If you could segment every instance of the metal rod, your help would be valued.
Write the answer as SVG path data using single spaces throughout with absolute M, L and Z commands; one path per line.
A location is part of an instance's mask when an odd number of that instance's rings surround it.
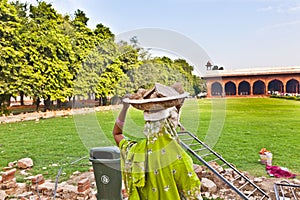
M 61 173 L 62 169 L 62 168 L 61 166 L 56 177 L 55 186 L 53 193 L 54 193 L 53 196 L 54 200 L 55 200 L 56 196 L 57 189 L 58 183 L 58 179 Z
M 88 155 L 82 157 L 78 159 L 77 159 L 74 161 L 70 163 L 72 165 L 81 160 L 88 157 Z
M 254 191 L 257 191 L 257 188 L 256 188 L 246 197 L 249 197 L 256 192 Z

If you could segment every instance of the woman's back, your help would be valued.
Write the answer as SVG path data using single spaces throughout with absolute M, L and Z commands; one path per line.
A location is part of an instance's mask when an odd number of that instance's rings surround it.
M 172 124 L 166 119 L 160 121 L 148 123 L 145 124 L 146 139 L 138 142 L 127 140 L 125 139 L 120 142 L 120 146 L 122 157 L 123 178 L 128 192 L 131 199 L 147 199 L 151 200 L 164 199 L 182 199 L 182 195 L 187 199 L 201 199 L 200 190 L 200 182 L 193 169 L 193 164 L 191 159 L 178 143 L 174 134 Z

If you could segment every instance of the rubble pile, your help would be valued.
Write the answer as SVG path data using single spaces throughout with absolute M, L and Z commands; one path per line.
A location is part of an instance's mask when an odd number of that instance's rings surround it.
M 15 177 L 16 173 L 24 173 L 25 163 L 29 164 L 27 169 L 31 168 L 33 164 L 30 158 L 22 159 L 17 162 L 9 163 L 8 167 L 3 168 L 3 172 L 1 172 L 0 181 L 0 199 L 21 200 L 30 200 L 34 199 L 45 200 L 50 200 L 54 198 L 58 200 L 68 199 L 69 200 L 96 200 L 96 192 L 97 194 L 96 184 L 94 178 L 94 174 L 92 170 L 84 173 L 74 172 L 69 181 L 65 182 L 57 183 L 44 179 L 43 175 L 39 174 L 34 176 L 27 176 L 25 183 L 17 183 Z M 242 199 L 235 192 L 213 173 L 204 166 L 194 165 L 194 169 L 202 183 L 202 196 L 211 199 L 222 199 L 226 200 L 233 199 Z M 274 183 L 281 180 L 276 178 L 268 179 L 265 177 L 252 177 L 246 172 L 242 173 L 269 194 L 271 199 L 275 199 L 274 187 Z M 233 180 L 237 178 L 235 172 L 231 169 L 222 169 L 222 166 L 217 168 L 221 171 L 226 171 L 229 180 Z M 299 185 L 300 181 L 297 179 L 291 179 L 288 183 Z M 288 189 L 285 193 L 285 197 L 292 197 L 292 191 Z M 239 180 L 237 188 L 245 183 L 243 180 Z M 123 188 L 123 196 L 126 200 L 127 195 Z M 300 196 L 299 188 L 295 193 Z M 26 161 L 21 165 L 21 161 Z
M 61 200 L 65 199 L 72 200 L 96 200 L 97 189 L 92 168 L 87 172 L 81 173 L 75 171 L 67 182 L 56 183 L 49 180 L 45 180 L 42 174 L 39 174 L 32 176 L 27 171 L 33 167 L 33 162 L 31 158 L 24 158 L 17 161 L 8 163 L 8 166 L 3 168 L 0 177 L 0 199 L 4 200 L 8 199 L 13 200 L 33 200 L 37 199 L 42 200 L 49 200 L 53 199 Z M 239 195 L 228 186 L 217 176 L 204 166 L 198 165 L 194 165 L 194 169 L 196 173 L 201 181 L 202 196 L 208 199 L 222 199 L 226 200 L 233 199 L 242 199 Z M 285 199 L 293 199 L 293 194 L 300 198 L 300 181 L 297 179 L 291 179 L 287 180 L 276 178 L 256 177 L 252 177 L 246 172 L 241 172 L 269 195 L 271 199 L 275 199 L 274 184 L 283 181 L 286 183 L 297 185 L 299 186 L 294 190 L 287 188 L 284 193 Z M 216 163 L 213 163 L 215 169 L 217 169 L 219 173 L 226 173 L 226 179 L 232 182 L 236 182 L 235 186 L 238 188 L 244 185 L 245 180 L 239 179 L 237 173 L 232 169 L 224 169 Z M 16 182 L 15 174 L 21 174 L 25 176 L 24 181 L 21 183 Z M 123 187 L 122 191 L 124 200 L 128 197 Z M 250 194 L 250 188 L 247 190 L 247 185 L 243 188 Z M 253 197 L 251 199 L 261 199 Z
M 25 183 L 16 183 L 15 179 L 8 182 L 1 182 L 1 190 L 5 191 L 0 194 L 0 199 L 12 199 L 29 200 L 33 199 L 48 200 L 52 199 L 55 195 L 55 199 L 60 200 L 62 199 L 79 200 L 96 199 L 93 190 L 90 186 L 90 182 L 84 179 L 80 182 L 79 181 L 77 186 L 71 185 L 65 182 L 59 183 L 56 187 L 55 183 L 49 181 L 45 181 L 41 174 L 38 175 L 31 180 L 30 186 Z M 88 182 L 82 188 L 81 184 L 84 182 Z
M 33 165 L 32 159 L 28 158 L 23 158 L 21 160 L 9 163 L 8 167 L 3 168 L 4 172 L 1 172 L 0 181 L 0 199 L 3 200 L 7 199 L 14 200 L 33 200 L 37 199 L 42 200 L 50 200 L 54 198 L 58 200 L 68 199 L 69 200 L 96 200 L 96 185 L 94 180 L 93 171 L 89 172 L 83 176 L 78 176 L 81 174 L 78 172 L 74 172 L 71 178 L 73 181 L 66 182 L 56 183 L 49 180 L 45 180 L 42 174 L 40 174 L 33 176 L 27 176 L 24 183 L 17 183 L 15 176 L 17 172 L 18 173 L 27 175 L 27 173 L 23 171 L 29 170 Z
M 211 199 L 222 199 L 227 200 L 232 199 L 243 199 L 235 192 L 218 177 L 206 167 L 198 165 L 194 165 L 194 169 L 202 183 L 202 196 Z M 277 183 L 285 179 L 272 178 L 260 177 L 251 177 L 246 171 L 241 173 L 249 179 L 255 184 L 267 193 L 271 199 L 276 199 L 274 189 L 274 183 Z M 245 180 L 241 179 L 236 180 L 238 177 L 237 173 L 230 169 L 224 169 L 216 163 L 213 163 L 214 167 L 219 173 L 224 172 L 226 173 L 226 179 L 237 184 L 234 185 L 238 188 L 245 184 Z M 295 185 L 300 185 L 300 180 L 296 179 L 289 179 L 288 182 Z M 285 192 L 285 197 L 292 197 L 292 190 L 288 189 Z M 243 189 L 245 190 L 245 194 L 249 193 L 254 189 L 248 189 L 246 185 Z M 295 193 L 300 196 L 300 187 Z M 259 197 L 255 198 L 250 197 L 249 199 L 260 199 Z

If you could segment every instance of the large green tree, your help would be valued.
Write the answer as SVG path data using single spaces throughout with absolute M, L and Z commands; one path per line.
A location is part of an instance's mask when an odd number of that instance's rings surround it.
M 37 101 L 37 106 L 40 98 L 44 98 L 46 107 L 48 107 L 51 99 L 54 100 L 66 100 L 64 99 L 72 94 L 72 89 L 74 73 L 70 72 L 70 65 L 75 59 L 70 38 L 65 34 L 65 20 L 62 15 L 58 14 L 51 4 L 47 4 L 46 2 L 38 2 L 37 6 L 30 5 L 29 21 L 27 25 L 27 31 L 22 35 L 26 38 L 25 45 L 26 47 L 25 52 L 25 56 L 27 60 L 30 73 L 30 86 L 32 89 L 27 95 L 34 97 Z
M 183 59 L 173 60 L 167 57 L 157 57 L 151 58 L 143 61 L 143 63 L 138 68 L 134 68 L 127 73 L 129 77 L 131 82 L 127 84 L 131 88 L 136 91 L 140 87 L 147 89 L 153 86 L 153 83 L 158 82 L 167 85 L 171 85 L 177 82 L 181 82 L 183 85 L 186 91 L 193 95 L 199 93 L 199 91 L 203 89 L 200 78 L 192 74 L 193 67 L 184 60 Z
M 114 36 L 107 27 L 103 26 L 102 24 L 98 24 L 96 29 L 93 31 L 84 26 L 84 23 L 80 22 L 80 20 L 75 20 L 74 22 L 76 26 L 74 27 L 80 28 L 81 31 L 78 30 L 78 35 L 84 36 L 86 37 L 79 37 L 79 42 L 86 42 L 82 44 L 84 48 L 85 46 L 88 53 L 82 63 L 82 67 L 76 77 L 75 84 L 75 95 L 80 96 L 88 96 L 89 100 L 93 96 L 101 97 L 106 98 L 105 94 L 107 94 L 106 92 L 102 91 L 104 87 L 99 87 L 99 84 L 103 84 L 105 82 L 109 82 L 110 80 L 105 81 L 105 77 L 111 77 L 101 75 L 106 72 L 107 68 L 112 64 L 114 64 L 117 60 L 117 50 L 116 45 L 113 40 Z M 111 68 L 108 70 L 112 70 L 116 68 Z
M 19 79 L 20 75 L 24 72 L 22 64 L 23 61 L 22 43 L 20 38 L 21 22 L 17 12 L 16 8 L 6 0 L 1 0 L 0 3 L 0 65 L 0 101 L 1 111 L 9 104 L 11 96 L 16 96 L 18 93 L 18 88 L 22 83 Z
M 119 96 L 123 96 L 124 94 L 133 92 L 135 89 L 135 83 L 132 77 L 132 71 L 133 71 L 139 68 L 142 64 L 143 63 L 140 57 L 141 48 L 136 45 L 135 36 L 134 38 L 130 40 L 132 41 L 131 44 L 127 43 L 128 42 L 120 41 L 118 44 L 118 58 L 120 61 L 120 66 L 122 70 L 124 73 L 124 75 L 117 86 L 116 89 L 115 95 Z

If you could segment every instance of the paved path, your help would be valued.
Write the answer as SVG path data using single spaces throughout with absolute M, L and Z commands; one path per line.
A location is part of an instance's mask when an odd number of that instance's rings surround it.
M 67 116 L 77 114 L 89 113 L 93 112 L 102 111 L 106 111 L 116 109 L 120 107 L 120 105 L 111 105 L 107 106 L 102 106 L 90 108 L 80 108 L 64 110 L 59 110 L 42 112 L 22 113 L 17 115 L 1 116 L 0 119 L 0 124 L 3 123 L 12 123 L 24 121 L 30 121 L 34 120 L 37 121 L 40 119 L 45 119 L 49 118 Z

